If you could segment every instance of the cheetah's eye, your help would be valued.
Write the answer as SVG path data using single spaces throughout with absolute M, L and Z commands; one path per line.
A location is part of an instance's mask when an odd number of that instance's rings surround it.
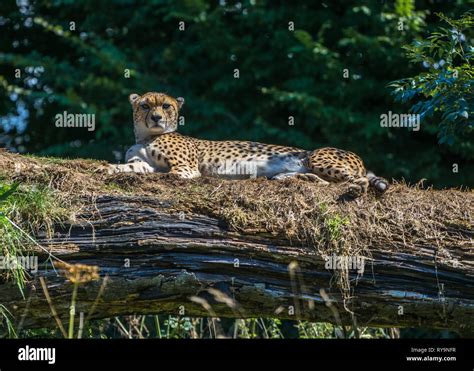
M 141 108 L 145 110 L 149 110 L 150 108 L 150 106 L 148 104 L 144 103 L 142 105 L 141 103 Z
M 166 103 L 161 106 L 165 109 L 167 109 L 171 107 L 171 106 L 172 105 Z

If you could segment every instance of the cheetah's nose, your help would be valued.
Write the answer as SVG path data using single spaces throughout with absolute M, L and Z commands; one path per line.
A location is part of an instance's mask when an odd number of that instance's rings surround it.
M 160 121 L 162 117 L 161 115 L 153 114 L 151 117 L 152 121 L 154 121 L 156 123 Z

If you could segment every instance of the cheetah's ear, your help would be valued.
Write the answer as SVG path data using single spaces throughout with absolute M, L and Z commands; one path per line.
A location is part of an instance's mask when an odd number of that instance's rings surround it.
M 133 94 L 129 95 L 129 101 L 132 105 L 141 97 L 138 94 Z
M 184 98 L 180 97 L 179 97 L 177 98 L 176 99 L 177 103 L 178 101 L 178 106 L 180 110 L 183 105 L 185 101 Z

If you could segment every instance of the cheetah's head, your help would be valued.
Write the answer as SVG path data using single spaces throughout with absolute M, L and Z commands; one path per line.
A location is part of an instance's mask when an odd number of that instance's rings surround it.
M 133 109 L 133 115 L 135 130 L 137 134 L 139 133 L 141 137 L 145 137 L 154 136 L 175 131 L 177 128 L 179 110 L 184 103 L 184 99 L 180 97 L 174 98 L 163 93 L 149 92 L 142 95 L 132 94 L 128 97 Z

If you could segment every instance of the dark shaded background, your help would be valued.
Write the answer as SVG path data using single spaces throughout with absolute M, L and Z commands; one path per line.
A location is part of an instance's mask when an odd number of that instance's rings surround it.
M 120 161 L 127 147 L 134 142 L 131 110 L 127 97 L 133 92 L 162 91 L 187 99 L 183 111 L 186 125 L 178 127 L 181 133 L 207 139 L 245 139 L 297 146 L 308 149 L 324 146 L 334 146 L 354 151 L 361 155 L 369 167 L 381 175 L 415 182 L 422 178 L 437 187 L 474 185 L 474 154 L 455 145 L 438 145 L 436 117 L 423 123 L 419 133 L 400 128 L 380 128 L 380 115 L 389 111 L 407 113 L 410 106 L 395 103 L 387 83 L 419 73 L 424 67 L 408 63 L 402 46 L 424 36 L 442 24 L 434 12 L 456 17 L 470 9 L 468 1 L 325 1 L 216 1 L 200 0 L 140 1 L 2 0 L 0 15 L 0 145 L 21 152 L 67 157 L 86 157 Z M 56 128 L 53 116 L 65 110 L 71 113 L 96 113 L 96 132 L 89 132 L 83 128 Z M 459 165 L 459 173 L 452 173 L 453 162 Z M 404 22 L 405 30 L 399 31 L 399 21 Z M 294 117 L 294 125 L 288 125 L 290 115 Z M 289 30 L 289 22 L 294 22 L 294 31 Z M 240 78 L 234 78 L 235 69 L 239 70 Z M 349 79 L 343 76 L 345 68 L 349 73 Z M 19 78 L 14 75 L 17 69 L 22 73 Z M 184 22 L 184 30 L 179 30 L 180 22 Z M 76 30 L 69 30 L 73 21 Z

